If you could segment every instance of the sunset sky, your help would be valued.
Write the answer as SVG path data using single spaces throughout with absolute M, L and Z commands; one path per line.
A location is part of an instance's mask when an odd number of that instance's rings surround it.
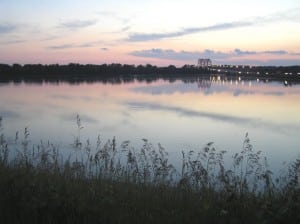
M 210 0 L 206 1 L 198 0 L 153 0 L 149 1 L 127 0 L 6 0 L 0 0 L 0 63 L 19 63 L 66 64 L 71 62 L 85 64 L 89 63 L 93 64 L 114 63 L 167 65 L 172 64 L 179 66 L 186 64 L 195 64 L 198 58 L 211 58 L 214 64 L 284 65 L 300 65 L 300 0 L 230 0 L 224 1 Z

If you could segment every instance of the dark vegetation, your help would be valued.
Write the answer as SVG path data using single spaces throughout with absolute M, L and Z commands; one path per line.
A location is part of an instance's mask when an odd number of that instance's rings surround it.
M 207 68 L 201 68 L 190 65 L 185 65 L 179 68 L 172 65 L 165 67 L 159 67 L 148 64 L 135 66 L 136 65 L 120 64 L 116 63 L 112 64 L 106 64 L 98 65 L 88 64 L 84 65 L 80 64 L 71 63 L 67 65 L 49 64 L 51 65 L 33 64 L 28 64 L 24 65 L 16 64 L 11 65 L 5 64 L 0 64 L 0 82 L 19 82 L 23 81 L 28 82 L 61 82 L 61 81 L 74 83 L 83 81 L 90 82 L 98 81 L 115 83 L 120 82 L 129 82 L 133 80 L 146 81 L 150 82 L 159 78 L 173 81 L 177 79 L 192 78 L 199 77 L 203 78 L 208 77 L 211 75 L 221 74 L 226 77 L 231 77 L 242 76 L 250 78 L 261 78 L 279 80 L 300 81 L 300 66 L 280 67 L 260 66 L 256 67 L 242 66 L 231 66 L 227 65 L 221 66 L 215 66 Z
M 290 163 L 286 171 L 281 175 L 274 178 L 262 153 L 253 149 L 248 134 L 246 134 L 241 151 L 232 156 L 232 164 L 224 164 L 223 157 L 227 152 L 215 149 L 212 142 L 208 143 L 201 149 L 193 151 L 182 151 L 182 169 L 178 170 L 168 161 L 168 154 L 160 144 L 156 147 L 145 139 L 140 149 L 133 148 L 128 140 L 119 144 L 114 138 L 103 143 L 99 136 L 96 146 L 92 147 L 88 139 L 85 143 L 80 138 L 82 126 L 79 116 L 77 116 L 78 135 L 74 139 L 71 147 L 75 150 L 67 158 L 63 158 L 57 147 L 50 143 L 41 143 L 37 145 L 31 144 L 28 128 L 24 129 L 24 136 L 20 137 L 17 133 L 15 139 L 8 142 L 0 122 L 0 219 L 1 223 L 113 223 L 300 223 L 300 186 L 299 182 L 300 168 L 300 158 Z
M 182 76 L 182 74 L 196 75 L 203 74 L 208 74 L 209 70 L 206 68 L 199 68 L 188 66 L 184 66 L 181 68 L 176 68 L 175 66 L 171 65 L 167 67 L 159 67 L 148 64 L 135 66 L 135 65 L 110 64 L 94 65 L 90 64 L 84 65 L 71 63 L 67 65 L 60 65 L 56 64 L 52 65 L 43 65 L 39 64 L 31 65 L 23 65 L 16 64 L 12 65 L 0 64 L 0 80 L 23 81 L 94 81 L 99 81 L 112 79 L 132 80 L 137 77 L 144 80 L 162 78 L 174 78 Z

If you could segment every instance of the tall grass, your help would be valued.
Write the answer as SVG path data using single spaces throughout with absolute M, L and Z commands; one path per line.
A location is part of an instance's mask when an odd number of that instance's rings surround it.
M 7 142 L 2 125 L 2 117 L 0 122 L 0 223 L 160 223 L 297 223 L 300 219 L 300 206 L 299 202 L 300 190 L 299 178 L 300 172 L 300 157 L 290 163 L 287 170 L 280 176 L 274 178 L 266 160 L 261 151 L 255 151 L 250 141 L 249 134 L 245 135 L 241 151 L 231 157 L 231 163 L 223 158 L 228 152 L 215 149 L 212 141 L 199 150 L 182 151 L 182 164 L 179 170 L 169 162 L 168 153 L 160 144 L 154 146 L 147 139 L 143 139 L 143 144 L 140 149 L 134 148 L 128 140 L 118 144 L 116 138 L 104 141 L 98 136 L 96 145 L 92 146 L 89 140 L 83 141 L 80 134 L 83 128 L 79 115 L 76 119 L 77 133 L 72 144 L 74 151 L 65 159 L 58 147 L 48 142 L 42 142 L 35 144 L 31 143 L 29 129 L 25 128 L 22 137 L 17 132 L 14 142 Z

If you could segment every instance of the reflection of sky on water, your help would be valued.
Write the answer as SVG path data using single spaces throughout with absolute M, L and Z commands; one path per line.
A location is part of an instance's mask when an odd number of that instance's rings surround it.
M 157 85 L 141 86 L 130 89 L 135 92 L 156 95 L 182 93 L 181 94 L 195 92 L 193 93 L 201 92 L 206 95 L 222 93 L 229 93 L 235 96 L 243 95 L 256 94 L 270 95 L 281 96 L 290 93 L 295 93 L 300 94 L 300 89 L 290 88 L 284 88 L 282 83 L 275 82 L 265 83 L 253 81 L 248 81 L 244 82 L 240 81 L 213 82 L 211 82 L 208 80 L 202 80 L 202 81 L 191 83 L 184 83 L 179 81 L 171 85 L 169 84 Z
M 10 119 L 14 118 L 14 119 L 19 117 L 20 116 L 17 112 L 13 111 L 0 109 L 0 117 L 10 118 Z
M 62 148 L 70 146 L 77 132 L 76 121 L 76 113 L 80 115 L 82 123 L 82 139 L 90 139 L 91 143 L 96 140 L 99 133 L 103 142 L 107 139 L 116 136 L 118 144 L 125 140 L 131 140 L 132 144 L 140 146 L 142 138 L 146 138 L 154 144 L 160 142 L 173 157 L 180 156 L 180 150 L 198 148 L 213 140 L 217 148 L 228 150 L 230 154 L 240 150 L 245 133 L 248 132 L 255 148 L 263 151 L 276 162 L 292 159 L 299 154 L 300 144 L 299 136 L 300 128 L 300 86 L 296 85 L 284 87 L 281 83 L 272 82 L 266 83 L 253 81 L 235 82 L 211 82 L 205 81 L 184 83 L 180 81 L 172 83 L 161 80 L 148 84 L 136 82 L 116 85 L 112 85 L 100 83 L 85 83 L 78 85 L 71 85 L 64 83 L 58 85 L 54 84 L 32 85 L 25 84 L 13 85 L 9 84 L 0 86 L 0 114 L 3 118 L 3 124 L 6 136 L 14 136 L 16 131 L 22 132 L 22 128 L 29 127 L 31 140 L 39 143 L 40 139 L 59 142 Z
M 100 122 L 96 119 L 87 115 L 83 114 L 84 115 L 80 115 L 80 119 L 84 121 L 84 122 L 88 124 L 92 123 L 96 123 Z M 74 118 L 78 115 L 74 113 L 72 114 L 62 114 L 59 116 L 63 121 L 67 121 L 74 122 Z
M 141 110 L 164 111 L 178 114 L 178 115 L 186 117 L 197 117 L 206 118 L 217 121 L 226 122 L 232 123 L 238 125 L 251 125 L 252 127 L 269 129 L 269 131 L 281 132 L 287 134 L 291 132 L 295 133 L 296 132 L 300 132 L 300 124 L 295 124 L 273 123 L 265 121 L 260 119 L 256 119 L 247 117 L 240 117 L 227 115 L 219 113 L 211 113 L 200 111 L 196 111 L 188 109 L 177 107 L 165 105 L 161 105 L 156 103 L 140 102 L 127 102 L 125 103 L 130 109 Z

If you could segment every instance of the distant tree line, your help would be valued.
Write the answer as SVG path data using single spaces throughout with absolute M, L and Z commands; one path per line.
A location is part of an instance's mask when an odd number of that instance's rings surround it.
M 6 64 L 0 64 L 0 80 L 14 80 L 12 81 L 21 80 L 42 80 L 46 81 L 61 80 L 99 80 L 110 78 L 118 78 L 127 79 L 148 77 L 152 79 L 155 78 L 163 78 L 176 77 L 184 75 L 190 75 L 209 74 L 210 70 L 207 68 L 200 68 L 193 66 L 185 65 L 179 68 L 172 65 L 165 67 L 159 67 L 148 64 L 135 66 L 135 65 L 112 63 L 114 64 L 104 64 L 100 65 L 88 64 L 85 65 L 81 64 L 71 63 L 67 65 L 49 64 L 51 65 L 33 64 L 27 64 L 23 65 L 17 64 L 10 65 Z
M 300 79 L 300 66 L 279 67 L 273 66 L 257 66 L 253 67 L 249 66 L 234 66 L 226 65 L 214 66 L 207 68 L 198 67 L 191 65 L 185 65 L 181 67 L 178 67 L 171 65 L 164 67 L 160 67 L 149 64 L 136 66 L 134 65 L 114 63 L 97 65 L 93 64 L 84 64 L 71 63 L 66 65 L 52 64 L 24 64 L 26 65 L 15 64 L 11 65 L 7 64 L 0 64 L 0 82 L 19 82 L 23 81 L 28 82 L 57 82 L 64 81 L 74 83 L 85 81 L 86 82 L 92 82 L 97 81 L 113 83 L 130 82 L 134 80 L 151 82 L 157 79 L 163 79 L 171 81 L 182 79 L 206 78 L 212 75 L 221 75 L 226 77 L 243 75 L 252 78 L 258 77 L 278 79 L 286 79 L 286 78 L 299 81 Z

